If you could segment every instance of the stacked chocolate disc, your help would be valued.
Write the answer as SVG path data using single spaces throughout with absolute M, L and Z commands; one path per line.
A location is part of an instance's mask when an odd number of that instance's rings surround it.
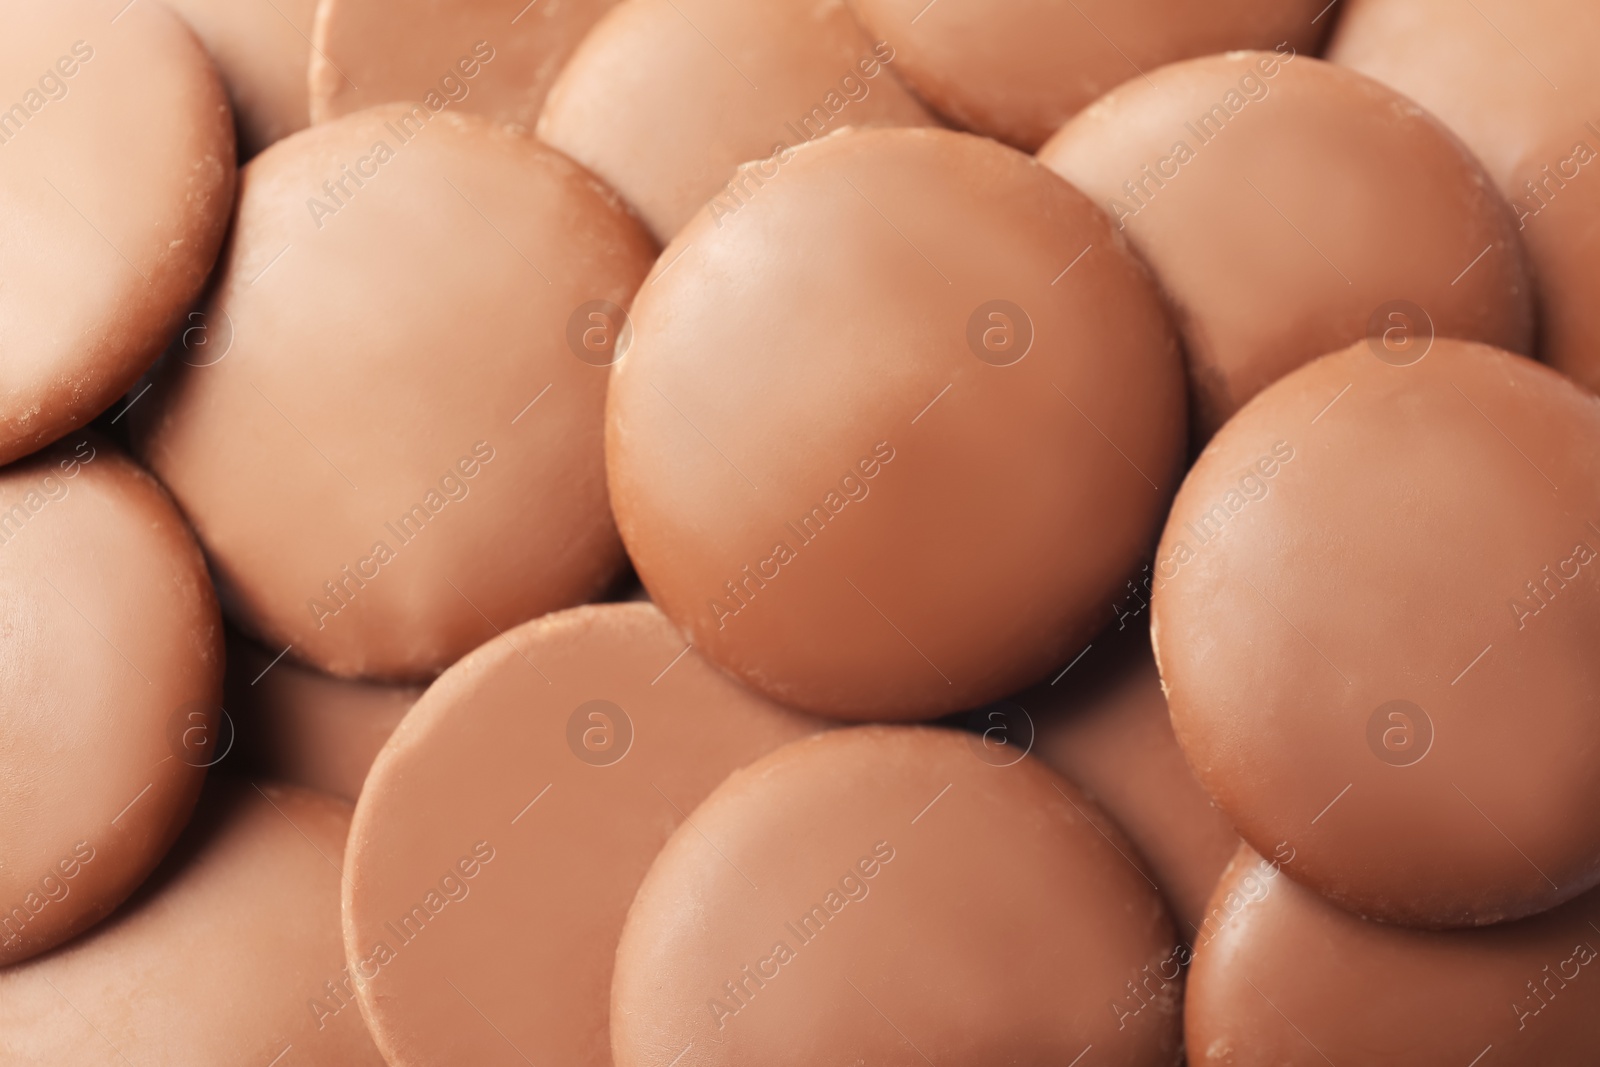
M 1265 1064 L 1593 1065 L 1600 1057 L 1600 528 L 1600 142 L 1599 17 L 1570 0 L 1276 2 L 861 0 L 491 2 L 0 1 L 0 657 L 0 1064 L 710 1067 Z

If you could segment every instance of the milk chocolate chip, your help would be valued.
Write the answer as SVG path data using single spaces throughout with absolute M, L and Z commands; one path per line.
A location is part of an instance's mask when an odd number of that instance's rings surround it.
M 0 472 L 0 664 L 5 696 L 0 712 L 0 838 L 6 845 L 0 868 L 0 965 L 17 962 L 60 943 L 99 920 L 133 891 L 155 866 L 186 823 L 214 749 L 223 662 L 219 612 L 199 549 L 177 510 L 156 482 L 98 436 L 80 432 Z
M 958 732 L 918 727 L 859 727 L 793 743 L 728 778 L 672 835 L 638 891 L 619 944 L 612 990 L 612 1047 L 617 1067 L 727 1067 L 756 1063 L 778 1067 L 851 1062 L 909 1067 L 930 1063 L 959 1067 L 1012 1063 L 1069 1064 L 1092 1050 L 1101 1063 L 1171 1065 L 1177 1053 L 1184 948 L 1177 945 L 1161 898 L 1127 858 L 1131 846 L 1076 788 L 1031 758 L 1001 768 L 978 758 Z
M 525 3 L 499 0 L 319 0 L 310 73 L 312 120 L 322 123 L 360 109 L 394 101 L 421 106 L 433 114 L 449 111 L 477 114 L 532 131 L 546 95 L 572 51 L 616 0 L 534 0 Z
M 193 823 L 148 885 L 103 926 L 70 946 L 0 973 L 0 1058 L 9 1063 L 60 1063 L 83 1067 L 215 1067 L 220 1064 L 303 1064 L 309 1067 L 384 1067 L 359 1014 L 339 948 L 338 904 L 339 866 L 351 815 L 348 805 L 321 794 L 284 786 L 218 780 L 203 796 Z
M 1486 346 L 1440 338 L 1418 361 L 1398 366 L 1376 339 L 1313 362 L 1261 393 L 1212 440 L 1177 497 L 1158 555 L 1153 606 L 1155 643 L 1178 737 L 1198 778 L 1257 852 L 1293 849 L 1290 876 L 1366 917 L 1432 927 L 1487 924 L 1552 908 L 1600 882 L 1600 783 L 1591 758 L 1600 742 L 1600 663 L 1589 653 L 1600 617 L 1600 401 L 1545 367 Z
M 1439 122 L 1391 90 L 1351 71 L 1282 49 L 1214 56 L 1173 65 L 1118 88 L 1063 128 L 1040 152 L 1041 160 L 1097 199 L 1150 263 L 1173 306 L 1186 343 L 1198 433 L 1206 438 L 1256 392 L 1308 360 L 1395 326 L 1397 308 L 1408 330 L 1479 340 L 1519 352 L 1531 352 L 1533 317 L 1531 292 L 1512 212 L 1475 159 Z
M 822 725 L 751 695 L 704 662 L 651 604 L 631 603 L 578 608 L 507 631 L 451 668 L 425 694 L 379 756 L 358 805 L 345 873 L 344 928 L 349 968 L 374 1037 L 393 1067 L 440 1064 L 608 1066 L 607 995 L 616 945 L 629 902 L 652 859 L 675 827 L 730 771 Z
M 1594 1062 L 1600 1029 L 1600 893 L 1590 892 L 1559 908 L 1528 919 L 1479 930 L 1431 932 L 1371 922 L 1350 915 L 1280 875 L 1293 867 L 1294 858 L 1263 859 L 1244 847 L 1215 890 L 1209 923 L 1189 974 L 1184 1022 L 1191 1063 L 1201 1067 L 1326 1067 L 1327 1063 L 1401 1067 L 1423 1064 L 1539 1064 L 1545 1067 L 1584 1067 Z
M 425 681 L 474 646 L 525 619 L 587 599 L 606 586 L 623 561 L 606 498 L 602 454 L 603 402 L 622 311 L 653 258 L 653 244 L 613 195 L 555 150 L 477 119 L 391 105 L 301 132 L 275 145 L 244 169 L 238 220 L 214 294 L 199 314 L 208 341 L 175 353 L 134 413 L 138 446 L 186 510 L 214 564 L 230 614 L 261 644 L 338 675 Z
M 847 126 L 923 126 L 934 121 L 893 74 L 894 48 L 865 36 L 840 0 L 628 0 L 608 15 L 581 45 L 551 91 L 539 123 L 539 135 L 593 170 L 635 205 L 660 240 L 668 240 L 701 208 L 723 226 L 768 182 L 776 180 L 797 146 Z
M 1092 646 L 1051 681 L 977 712 L 975 722 L 992 749 L 997 725 L 1009 733 L 1019 714 L 1038 732 L 1033 751 L 1041 760 L 1083 788 L 1089 796 L 1115 818 L 1136 846 L 1141 868 L 1172 904 L 1181 939 L 1193 942 L 1212 888 L 1239 845 L 1238 835 L 1195 780 L 1176 741 L 1147 635 L 1148 590 L 1131 581 L 1125 592 L 1127 609 L 1143 618 L 1144 627 L 1131 622 L 1097 636 Z
M 222 84 L 203 48 L 183 22 L 160 4 L 126 4 L 125 0 L 53 0 L 49 4 L 6 2 L 0 45 L 0 302 L 5 356 L 0 362 L 0 463 L 10 462 L 85 424 L 116 401 L 157 358 L 204 285 L 224 237 L 233 200 L 235 157 L 233 126 Z
M 1101 213 L 1070 186 L 1026 156 L 990 141 L 942 130 L 846 131 L 799 148 L 778 177 L 722 226 L 699 214 L 665 251 L 633 310 L 634 342 L 616 367 L 608 404 L 607 468 L 619 527 L 646 588 L 706 657 L 782 702 L 842 718 L 919 718 L 973 706 L 1015 691 L 1082 647 L 1126 573 L 1147 549 L 1175 482 L 1185 440 L 1182 372 L 1173 334 L 1152 284 Z
M 1468 144 L 1503 188 L 1515 198 L 1521 188 L 1517 168 L 1556 163 L 1565 156 L 1539 158 L 1554 140 L 1557 147 L 1586 136 L 1587 123 L 1600 117 L 1600 66 L 1595 65 L 1594 44 L 1600 37 L 1600 6 L 1562 0 L 1346 0 L 1327 57 L 1385 83 L 1435 113 Z
M 870 33 L 896 49 L 903 75 L 930 104 L 957 125 L 1033 151 L 1075 113 L 1115 86 L 1171 61 L 1233 49 L 1289 46 L 1302 51 L 1313 48 L 1330 21 L 1318 0 L 1227 0 L 1203 4 L 1172 0 L 1079 0 L 1062 4 L 1051 0 L 1014 0 L 1000 5 L 981 0 L 849 0 Z
M 241 157 L 246 158 L 309 124 L 309 104 L 307 87 L 309 44 L 318 0 L 166 0 L 193 28 L 220 68 L 236 117 Z

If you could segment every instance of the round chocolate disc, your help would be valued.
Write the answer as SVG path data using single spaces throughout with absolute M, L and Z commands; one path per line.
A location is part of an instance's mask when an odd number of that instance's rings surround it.
M 1326 56 L 1385 83 L 1435 113 L 1471 147 L 1497 181 L 1515 198 L 1522 190 L 1515 168 L 1559 163 L 1574 140 L 1591 135 L 1587 125 L 1600 117 L 1600 68 L 1594 61 L 1594 42 L 1600 39 L 1600 5 L 1564 0 L 1346 0 Z
M 1111 88 L 1168 62 L 1232 49 L 1286 46 L 1301 50 L 1313 49 L 1331 18 L 1318 18 L 1321 0 L 1229 0 L 1200 4 L 1178 0 L 1068 0 L 1017 0 L 999 5 L 981 0 L 849 0 L 873 37 L 887 40 L 901 55 L 902 73 L 923 98 L 955 124 L 1032 151 L 1072 116 Z
M 1149 589 L 1129 584 L 1123 610 L 1142 616 L 1142 627 L 1130 621 L 1097 637 L 1093 645 L 1050 682 L 976 712 L 972 718 L 984 738 L 993 741 L 995 727 L 1002 727 L 1011 740 L 1028 728 L 1037 733 L 1032 751 L 1045 763 L 1079 785 L 1119 823 L 1137 847 L 1141 867 L 1171 903 L 1181 939 L 1194 940 L 1213 886 L 1239 845 L 1238 835 L 1194 778 L 1177 743 L 1147 636 L 1148 616 L 1139 603 L 1148 604 Z M 1006 751 L 989 745 L 993 759 L 1004 760 Z
M 1197 777 L 1256 851 L 1296 850 L 1290 875 L 1362 916 L 1432 927 L 1486 924 L 1550 908 L 1600 883 L 1600 781 L 1591 758 L 1600 742 L 1600 664 L 1591 653 L 1600 612 L 1600 402 L 1548 368 L 1482 345 L 1441 338 L 1408 366 L 1375 339 L 1311 363 L 1263 392 L 1214 438 L 1178 494 L 1156 561 L 1152 628 L 1177 734 Z
M 311 116 L 322 123 L 357 110 L 394 101 L 423 106 L 435 113 L 446 110 L 478 114 L 532 131 L 549 88 L 578 43 L 616 0 L 389 0 L 319 0 L 310 64 Z
M 1600 964 L 1600 893 L 1590 893 L 1540 916 L 1479 930 L 1421 931 L 1361 920 L 1279 875 L 1294 863 L 1264 860 L 1245 847 L 1229 867 L 1211 901 L 1207 930 L 1189 973 L 1185 1017 L 1189 1063 L 1201 1067 L 1326 1067 L 1327 1063 L 1403 1067 L 1425 1064 L 1538 1064 L 1542 1067 L 1588 1067 L 1600 1046 L 1600 983 L 1592 980 Z
M 1069 1064 L 1076 1058 L 1133 1066 L 1174 1063 L 1180 1025 L 1181 955 L 1163 902 L 1128 857 L 1132 847 L 1076 788 L 1030 758 L 1001 768 L 979 757 L 968 734 L 924 727 L 858 727 L 794 743 L 728 778 L 672 837 L 640 886 L 618 948 L 612 991 L 612 1050 L 617 1067 L 754 1065 L 789 1067 L 827 1063 L 980 1067 L 1004 1063 Z
M 481 120 L 390 105 L 302 132 L 274 146 L 244 169 L 239 216 L 215 291 L 133 415 L 138 446 L 190 516 L 214 565 L 228 612 L 262 644 L 337 675 L 423 681 L 486 639 L 530 617 L 586 600 L 605 587 L 623 562 L 607 501 L 602 452 L 603 400 L 625 305 L 654 257 L 650 239 L 612 194 L 555 150 Z
M 228 90 L 237 123 L 241 155 L 246 158 L 309 124 L 308 75 L 309 42 L 318 0 L 164 0 L 191 25 L 217 63 Z
M 339 866 L 351 817 L 348 805 L 321 794 L 285 786 L 244 784 L 220 777 L 202 796 L 194 821 L 147 886 L 99 929 L 56 952 L 0 973 L 0 1062 L 85 1067 L 213 1067 L 224 1064 L 324 1067 L 384 1067 L 361 1018 L 339 948 Z
M 4 3 L 0 52 L 0 317 L 0 463 L 7 463 L 85 424 L 118 399 L 156 359 L 205 283 L 225 234 L 234 194 L 235 144 L 227 98 L 212 62 L 187 26 L 162 4 L 126 4 L 124 0 L 52 0 L 48 3 Z
M 1537 284 L 1541 317 L 1539 336 L 1540 357 L 1592 391 L 1600 392 L 1600 259 L 1600 179 L 1590 180 L 1600 169 L 1600 120 L 1593 130 L 1586 129 L 1579 135 L 1557 135 L 1548 139 L 1513 171 L 1512 203 L 1522 224 L 1522 239 L 1532 265 Z
M 607 464 L 617 521 L 645 587 L 706 657 L 784 703 L 844 718 L 919 718 L 975 706 L 1031 683 L 1091 635 L 1122 577 L 1148 549 L 1175 484 L 1185 441 L 1182 370 L 1173 334 L 1149 278 L 1091 202 L 1030 158 L 991 141 L 939 129 L 845 131 L 797 149 L 779 179 L 721 224 L 699 214 L 664 253 L 633 310 L 634 341 L 616 367 L 608 404 Z
M 1257 392 L 1295 367 L 1366 336 L 1457 336 L 1528 353 L 1532 340 L 1532 296 L 1513 215 L 1477 161 L 1438 121 L 1382 85 L 1341 67 L 1284 51 L 1214 56 L 1173 65 L 1120 87 L 1062 129 L 1040 152 L 1041 160 L 1097 199 L 1150 263 L 1173 306 L 1186 343 L 1198 433 L 1206 438 Z
M 701 208 L 724 225 L 782 171 L 797 146 L 847 126 L 924 126 L 934 121 L 892 73 L 893 47 L 867 38 L 840 0 L 628 0 L 608 15 L 584 41 L 552 88 L 539 122 L 539 135 L 604 178 L 638 209 L 658 238 L 667 241 Z
M 344 925 L 347 956 L 371 1031 L 392 1067 L 421 1067 L 449 1062 L 491 1065 L 560 1064 L 570 1067 L 608 1067 L 607 997 L 616 945 L 630 899 L 656 853 L 677 825 L 729 772 L 822 724 L 770 704 L 739 687 L 700 658 L 653 605 L 629 603 L 585 607 L 539 619 L 498 637 L 451 668 L 427 691 L 379 756 L 358 804 L 346 873 Z
M 199 549 L 177 510 L 155 481 L 99 437 L 78 432 L 35 456 L 0 470 L 0 674 L 5 679 L 0 718 L 0 913 L 0 966 L 23 959 L 60 943 L 103 917 L 145 879 L 187 821 L 214 749 L 222 671 L 222 635 L 218 608 Z
M 237 731 L 236 750 L 227 768 L 244 765 L 253 773 L 330 793 L 354 804 L 375 757 L 422 691 L 421 687 L 383 684 L 335 678 L 291 662 L 281 649 L 273 653 L 235 635 L 229 640 L 223 705 L 229 717 L 227 728 Z

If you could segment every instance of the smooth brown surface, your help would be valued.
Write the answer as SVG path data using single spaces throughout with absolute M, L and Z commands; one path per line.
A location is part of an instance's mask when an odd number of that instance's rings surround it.
M 0 966 L 53 947 L 97 921 L 131 893 L 162 857 L 188 818 L 203 777 L 205 735 L 215 724 L 222 672 L 222 624 L 201 555 L 174 505 L 154 480 L 97 436 L 79 432 L 35 456 L 0 470 L 0 678 L 4 679 L 0 732 Z
M 967 734 L 914 727 L 861 727 L 797 742 L 730 776 L 672 837 L 642 884 L 623 931 L 612 989 L 612 1041 L 617 1067 L 653 1067 L 681 1054 L 677 1067 L 760 1064 L 778 1067 L 857 1062 L 892 1067 L 1068 1064 L 1091 1048 L 1096 1062 L 1133 1066 L 1176 1062 L 1182 985 L 1171 923 L 1160 897 L 1123 855 L 1131 847 L 1076 788 L 1030 758 L 1002 769 L 977 758 Z
M 477 119 L 395 106 L 312 128 L 275 145 L 244 169 L 238 221 L 215 292 L 201 313 L 206 339 L 168 362 L 148 396 L 132 410 L 138 445 L 194 523 L 213 563 L 230 616 L 261 643 L 336 675 L 424 681 L 485 639 L 528 618 L 590 598 L 606 586 L 623 561 L 607 504 L 601 448 L 607 372 L 568 341 L 572 325 L 590 300 L 626 304 L 654 255 L 649 238 L 609 192 L 555 150 Z
M 376 1040 L 393 1067 L 487 1067 L 535 1062 L 581 1067 L 608 1065 L 607 1002 L 613 955 L 629 901 L 657 851 L 688 812 L 732 770 L 822 725 L 745 692 L 702 660 L 653 606 L 631 603 L 578 608 L 508 631 L 454 666 L 429 689 L 380 755 L 358 806 L 345 873 L 344 924 L 348 963 Z
M 437 108 L 449 107 L 532 130 L 549 89 L 569 56 L 592 26 L 617 0 L 333 0 L 318 0 L 309 86 L 313 122 L 324 122 L 366 107 L 397 101 Z
M 1558 134 L 1544 142 L 1513 173 L 1512 205 L 1517 212 L 1537 284 L 1541 316 L 1539 341 L 1540 357 L 1590 390 L 1600 391 L 1600 263 L 1600 131 L 1600 109 L 1596 108 L 1596 122 L 1576 136 Z
M 233 771 L 243 766 L 252 773 L 330 793 L 353 804 L 357 799 L 371 764 L 399 722 L 422 693 L 422 687 L 380 684 L 335 678 L 301 666 L 235 635 L 230 635 L 224 705 L 237 732 L 236 749 L 223 769 Z
M 1176 732 L 1196 775 L 1249 843 L 1264 855 L 1285 844 L 1299 854 L 1287 873 L 1359 914 L 1425 926 L 1485 924 L 1555 906 L 1600 882 L 1600 782 L 1592 761 L 1600 736 L 1600 667 L 1592 653 L 1600 609 L 1600 401 L 1539 364 L 1481 346 L 1440 339 L 1420 362 L 1401 368 L 1380 360 L 1366 342 L 1308 365 L 1264 392 L 1212 440 L 1178 495 L 1157 557 L 1153 632 Z
M 147 887 L 99 930 L 53 953 L 0 973 L 0 1061 L 19 1064 L 59 1063 L 82 1067 L 215 1067 L 222 1064 L 302 1064 L 308 1067 L 384 1067 L 341 981 L 337 902 L 340 860 L 351 815 L 349 806 L 324 795 L 280 785 L 222 782 L 206 790 L 191 826 Z
M 1142 867 L 1171 904 L 1181 939 L 1191 943 L 1197 937 L 1209 895 L 1239 844 L 1238 835 L 1194 778 L 1177 743 L 1147 637 L 1148 615 L 1139 602 L 1148 603 L 1148 587 L 1127 591 L 1124 610 L 1140 616 L 1097 636 L 1091 650 L 1057 678 L 1016 696 L 1014 703 L 1030 715 L 1036 735 L 1033 754 L 1076 784 L 1113 817 L 1136 846 Z
M 1011 0 L 1003 4 L 977 0 L 849 0 L 874 38 L 887 39 L 902 56 L 903 75 L 930 104 L 957 125 L 1033 151 L 1076 113 L 1113 87 L 1172 61 L 1235 49 L 1276 47 L 1281 41 L 1301 51 L 1313 49 L 1331 20 L 1319 0 L 1218 0 L 1202 4 L 1181 0 Z
M 1585 124 L 1600 117 L 1600 66 L 1595 65 L 1594 42 L 1600 38 L 1600 6 L 1571 0 L 1346 0 L 1327 57 L 1386 83 L 1436 114 L 1472 148 L 1498 182 L 1514 197 L 1522 191 L 1517 168 L 1557 163 L 1564 155 L 1540 157 L 1552 138 L 1560 148 L 1585 135 Z
M 235 182 L 233 127 L 222 83 L 200 44 L 182 21 L 157 2 L 125 7 L 124 0 L 54 0 L 46 4 L 6 0 L 0 9 L 0 252 L 0 463 L 9 462 L 85 424 L 114 402 L 155 360 L 206 281 L 225 233 Z
M 1308 57 L 1242 52 L 1172 65 L 1117 89 L 1065 127 L 1040 151 L 1040 159 L 1102 203 L 1150 264 L 1173 306 L 1186 344 L 1198 434 L 1206 438 L 1258 391 L 1300 365 L 1391 324 L 1383 309 L 1395 300 L 1421 307 L 1410 328 L 1478 340 L 1523 353 L 1532 351 L 1532 294 L 1512 212 L 1475 159 L 1437 120 L 1365 76 Z
M 607 465 L 617 522 L 645 587 L 705 656 L 782 702 L 845 718 L 920 718 L 981 704 L 1032 682 L 1088 639 L 1118 584 L 1148 546 L 1175 482 L 1185 440 L 1182 375 L 1174 339 L 1151 282 L 1093 204 L 1028 157 L 993 142 L 942 130 L 845 131 L 798 149 L 775 181 L 720 227 L 701 214 L 667 247 L 633 309 L 634 342 L 616 368 L 608 402 Z
M 1588 1067 L 1600 1045 L 1600 981 L 1594 980 L 1600 954 L 1600 894 L 1591 893 L 1534 918 L 1481 930 L 1428 932 L 1363 921 L 1334 907 L 1279 874 L 1271 863 L 1242 848 L 1211 901 L 1215 924 L 1210 940 L 1201 946 L 1189 975 L 1185 1019 L 1190 1064 L 1247 1067 L 1324 1067 L 1328 1062 L 1390 1067 L 1454 1067 L 1474 1063 L 1538 1064 L 1542 1067 Z
M 164 0 L 191 25 L 220 69 L 234 110 L 242 156 L 246 158 L 309 124 L 308 63 L 317 0 Z
M 595 171 L 638 209 L 660 241 L 669 240 L 702 207 L 716 222 L 734 214 L 780 171 L 793 148 L 846 126 L 924 126 L 934 121 L 893 73 L 894 48 L 866 36 L 840 0 L 627 0 L 607 15 L 581 45 L 552 88 L 538 125 L 539 136 Z M 759 160 L 762 169 L 734 174 L 740 164 Z

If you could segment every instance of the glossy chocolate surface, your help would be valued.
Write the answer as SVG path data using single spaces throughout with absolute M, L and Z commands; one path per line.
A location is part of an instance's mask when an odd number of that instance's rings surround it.
M 1391 90 L 1344 68 L 1285 50 L 1206 57 L 1169 66 L 1117 88 L 1067 125 L 1040 151 L 1040 159 L 1095 198 L 1152 266 L 1184 335 L 1198 434 L 1203 441 L 1254 394 L 1299 365 L 1370 335 L 1396 328 L 1474 339 L 1526 354 L 1532 352 L 1533 298 L 1512 212 L 1475 158 L 1434 118 Z
M 666 249 L 633 308 L 633 342 L 616 367 L 608 403 L 607 460 L 613 507 L 633 562 L 653 598 L 710 660 L 783 703 L 842 718 L 926 718 L 1000 697 L 1032 682 L 1100 627 L 1104 607 L 1149 544 L 1175 484 L 1185 441 L 1182 376 L 1174 337 L 1150 280 L 1102 215 L 1082 195 L 1027 156 L 989 141 L 945 130 L 845 131 L 802 147 L 739 213 L 717 225 L 701 214 Z
M 79 431 L 36 455 L 0 470 L 0 676 L 5 681 L 0 723 L 0 965 L 19 961 L 60 943 L 99 920 L 134 890 L 162 857 L 187 820 L 213 752 L 222 672 L 221 619 L 200 552 L 173 503 L 156 482 L 101 437 Z
M 609 1065 L 607 999 L 616 944 L 629 903 L 650 862 L 676 826 L 730 771 L 824 725 L 773 705 L 744 690 L 702 660 L 649 603 L 588 606 L 538 619 L 491 641 L 446 672 L 424 695 L 377 759 L 358 806 L 345 873 L 344 924 L 347 961 L 375 1038 L 393 1067 L 430 1067 L 439 1063 Z
M 133 413 L 139 450 L 184 508 L 206 546 L 231 618 L 263 644 L 337 676 L 424 682 L 497 631 L 598 594 L 623 565 L 602 474 L 602 415 L 611 349 L 589 350 L 584 339 L 605 333 L 612 344 L 621 312 L 654 256 L 650 239 L 610 192 L 555 150 L 477 118 L 391 105 L 310 129 L 274 145 L 245 168 L 232 242 L 193 344 L 179 347 Z
M 1182 981 L 1171 923 L 1159 895 L 1127 858 L 1128 842 L 1076 788 L 1031 758 L 1000 768 L 980 757 L 970 735 L 926 727 L 858 727 L 793 743 L 728 778 L 678 829 L 654 863 L 627 916 L 612 986 L 612 1044 L 617 1067 L 648 1067 L 678 1059 L 678 1067 L 728 1067 L 754 1063 L 782 1067 L 851 1061 L 905 1067 L 931 1062 L 957 1067 L 1003 1063 L 1066 1064 L 1087 1052 L 1127 1067 L 1176 1061 Z
M 1600 665 L 1589 652 L 1600 624 L 1600 401 L 1543 366 L 1487 347 L 1444 339 L 1401 353 L 1366 342 L 1308 365 L 1263 392 L 1215 437 L 1178 494 L 1157 558 L 1153 632 L 1176 732 L 1194 771 L 1248 843 L 1267 856 L 1286 846 L 1299 856 L 1286 872 L 1358 914 L 1425 927 L 1480 925 L 1523 916 L 1562 903 L 1600 882 L 1600 782 L 1591 759 L 1600 738 Z

